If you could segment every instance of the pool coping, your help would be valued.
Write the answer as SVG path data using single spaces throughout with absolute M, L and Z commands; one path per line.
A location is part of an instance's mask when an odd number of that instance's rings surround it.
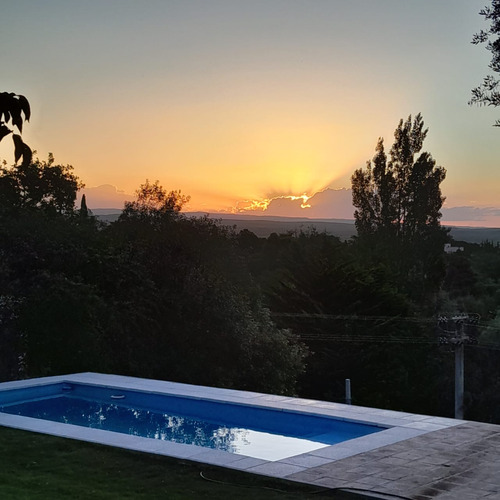
M 240 404 L 289 412 L 332 417 L 353 422 L 374 425 L 387 428 L 379 432 L 276 461 L 270 461 L 192 445 L 175 443 L 96 429 L 20 416 L 0 413 L 0 425 L 20 429 L 133 450 L 200 462 L 269 476 L 282 478 L 320 466 L 436 431 L 453 427 L 465 423 L 460 420 L 314 400 L 228 389 L 210 387 L 116 375 L 86 372 L 68 375 L 39 378 L 0 383 L 0 391 L 58 383 L 78 383 L 103 386 L 125 390 L 140 390 L 145 392 L 169 394 L 236 404 Z

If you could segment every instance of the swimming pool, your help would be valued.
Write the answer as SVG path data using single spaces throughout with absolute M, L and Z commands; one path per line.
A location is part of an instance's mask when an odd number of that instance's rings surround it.
M 379 426 L 308 414 L 216 400 L 77 383 L 61 382 L 50 384 L 0 391 L 0 412 L 8 414 L 136 436 L 163 441 L 191 445 L 273 461 L 308 452 L 377 432 L 383 429 Z
M 374 426 L 381 430 L 334 444 L 313 442 L 313 450 L 305 451 L 292 447 L 283 452 L 280 459 L 254 457 L 244 451 L 238 453 L 181 442 L 150 438 L 135 434 L 125 434 L 98 427 L 87 427 L 4 412 L 0 412 L 0 426 L 8 427 L 117 447 L 231 468 L 276 477 L 285 478 L 317 466 L 346 458 L 389 445 L 448 426 L 457 424 L 453 420 L 337 403 L 258 393 L 107 374 L 86 372 L 74 374 L 0 383 L 0 396 L 4 405 L 25 400 L 49 397 L 54 394 L 54 386 L 84 386 L 109 390 L 112 396 L 128 396 L 128 392 L 149 395 L 186 398 L 192 402 L 201 401 L 229 405 L 234 409 L 257 409 L 282 413 L 286 421 L 290 414 L 312 417 L 322 417 L 339 421 Z M 272 440 L 266 434 L 260 441 L 273 449 Z M 109 398 L 121 406 L 126 398 Z M 18 398 L 14 391 L 22 391 L 22 398 Z M 64 390 L 62 397 L 66 397 L 69 390 Z

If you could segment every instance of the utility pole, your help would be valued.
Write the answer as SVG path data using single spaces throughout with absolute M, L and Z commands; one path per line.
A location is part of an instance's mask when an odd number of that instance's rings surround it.
M 442 344 L 451 345 L 455 356 L 455 404 L 454 415 L 456 419 L 463 419 L 464 413 L 464 350 L 465 344 L 473 344 L 477 343 L 477 328 L 469 328 L 472 327 L 477 327 L 480 317 L 478 314 L 469 314 L 464 313 L 455 315 L 450 318 L 441 315 L 438 319 L 438 327 L 440 331 L 439 342 Z
M 464 335 L 464 323 L 460 319 L 457 325 L 458 333 L 454 347 L 455 357 L 455 411 L 454 415 L 456 419 L 463 419 L 464 409 L 464 344 L 465 340 Z

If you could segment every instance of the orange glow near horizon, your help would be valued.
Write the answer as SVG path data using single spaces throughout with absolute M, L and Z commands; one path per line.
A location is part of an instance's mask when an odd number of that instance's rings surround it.
M 291 195 L 287 196 L 277 196 L 269 199 L 253 200 L 247 200 L 238 202 L 235 208 L 235 212 L 260 211 L 265 212 L 268 208 L 270 204 L 273 200 L 286 199 L 294 201 L 297 200 L 302 200 L 301 208 L 310 208 L 310 206 L 307 202 L 311 197 L 305 194 L 299 196 L 295 196 Z
M 293 112 L 280 109 L 276 116 L 271 116 L 262 108 L 260 116 L 255 116 L 241 129 L 232 113 L 226 118 L 221 117 L 208 133 L 201 125 L 194 128 L 195 134 L 169 138 L 166 147 L 168 154 L 163 160 L 161 166 L 153 159 L 146 162 L 149 179 L 158 179 L 168 189 L 180 189 L 191 196 L 190 206 L 194 210 L 227 210 L 230 206 L 238 210 L 265 210 L 270 200 L 277 198 L 302 199 L 305 208 L 308 197 L 329 187 L 350 187 L 350 174 L 355 169 L 364 164 L 366 153 L 361 153 L 360 142 L 352 132 L 354 124 L 336 125 L 327 120 L 320 122 L 305 119 L 299 111 Z M 193 113 L 190 117 L 193 121 L 210 122 L 209 117 Z M 369 149 L 373 148 L 373 141 L 370 137 L 366 142 Z M 136 182 L 143 182 L 142 178 L 137 178 Z

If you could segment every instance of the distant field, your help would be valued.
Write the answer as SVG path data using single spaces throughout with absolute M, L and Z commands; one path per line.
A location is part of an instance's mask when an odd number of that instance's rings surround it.
M 247 229 L 260 237 L 267 237 L 273 233 L 281 234 L 314 228 L 319 232 L 324 232 L 337 236 L 343 240 L 347 240 L 356 234 L 354 221 L 341 219 L 315 219 L 282 217 L 250 216 L 223 214 L 209 214 L 210 218 L 219 219 L 224 225 L 235 226 L 237 230 Z M 486 241 L 500 244 L 500 228 L 481 228 L 448 226 L 451 230 L 451 234 L 454 240 L 458 242 L 480 243 Z M 120 211 L 111 209 L 108 211 L 102 209 L 94 211 L 101 220 L 111 222 L 117 219 Z M 204 213 L 187 213 L 187 215 L 198 216 L 204 216 Z
M 320 232 L 326 231 L 329 234 L 337 236 L 343 240 L 347 240 L 356 234 L 356 230 L 354 225 L 354 221 L 346 220 L 326 220 L 282 218 L 253 217 L 255 218 L 234 216 L 228 217 L 223 215 L 219 217 L 223 224 L 232 225 L 236 226 L 238 230 L 247 229 L 253 232 L 260 237 L 267 237 L 272 233 L 284 233 L 303 230 L 313 227 Z M 480 243 L 485 241 L 489 241 L 495 243 L 500 243 L 500 228 L 486 228 L 456 227 L 448 226 L 451 230 L 451 235 L 455 241 L 463 241 L 471 243 Z

